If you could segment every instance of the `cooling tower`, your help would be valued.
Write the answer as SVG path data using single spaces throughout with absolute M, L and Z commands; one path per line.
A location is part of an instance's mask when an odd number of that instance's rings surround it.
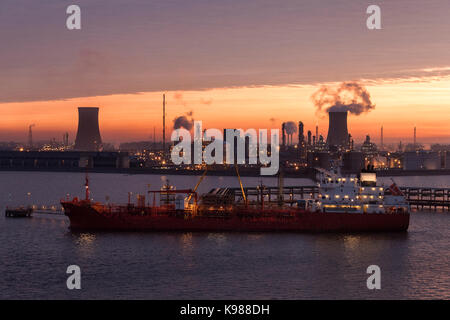
M 335 146 L 348 147 L 348 139 L 347 116 L 347 111 L 343 112 L 329 112 L 329 126 L 327 140 L 327 144 L 330 146 Z
M 78 124 L 78 128 L 75 143 L 75 150 L 88 151 L 98 151 L 101 147 L 102 144 L 99 127 L 98 116 L 99 108 L 93 107 L 79 107 L 78 110 L 79 119 Z

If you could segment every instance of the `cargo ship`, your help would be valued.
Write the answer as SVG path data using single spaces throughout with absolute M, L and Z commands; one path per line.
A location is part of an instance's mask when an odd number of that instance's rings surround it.
M 384 232 L 407 231 L 409 224 L 409 206 L 400 190 L 394 183 L 387 189 L 376 185 L 376 174 L 371 172 L 361 173 L 359 177 L 342 177 L 332 173 L 322 172 L 318 183 L 319 193 L 316 197 L 285 203 L 281 198 L 274 203 L 265 201 L 264 186 L 257 188 L 261 193 L 256 201 L 249 201 L 239 176 L 241 195 L 237 197 L 232 188 L 218 188 L 199 196 L 196 191 L 206 172 L 193 189 L 179 190 L 167 183 L 159 190 L 149 190 L 147 200 L 144 195 L 137 195 L 137 203 L 132 203 L 130 196 L 127 204 L 120 205 L 95 202 L 90 199 L 89 180 L 87 176 L 85 186 L 86 192 L 85 199 L 81 200 L 77 198 L 61 200 L 65 214 L 70 218 L 70 229 L 75 230 L 140 231 L 174 231 L 189 232 L 193 231 L 214 232 Z

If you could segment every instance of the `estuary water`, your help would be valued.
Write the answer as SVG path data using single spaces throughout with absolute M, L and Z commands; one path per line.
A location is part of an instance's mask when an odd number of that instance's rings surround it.
M 413 212 L 408 233 L 354 234 L 201 233 L 75 233 L 68 230 L 69 220 L 63 216 L 39 213 L 29 219 L 4 218 L 4 207 L 25 204 L 53 206 L 68 194 L 72 196 L 83 196 L 84 173 L 0 172 L 0 260 L 0 299 L 414 299 L 450 299 L 450 214 L 446 212 Z M 160 187 L 167 179 L 178 188 L 192 188 L 200 177 L 180 176 L 101 174 L 90 173 L 92 198 L 104 202 L 107 196 L 111 202 L 127 202 L 128 192 L 145 194 L 149 183 L 152 189 Z M 423 177 L 395 177 L 398 185 L 413 186 L 450 187 L 450 177 L 441 176 Z M 237 177 L 206 177 L 198 190 L 205 193 L 214 187 L 222 186 L 238 187 Z M 68 290 L 66 284 L 68 265 L 78 265 L 81 269 L 81 290 Z M 381 290 L 368 290 L 366 284 L 368 276 L 366 270 L 369 265 L 378 265 L 381 270 Z M 285 178 L 284 185 L 313 185 L 312 181 L 305 179 Z M 257 185 L 261 179 L 243 177 L 244 185 Z M 277 178 L 263 178 L 264 185 L 277 185 Z M 391 183 L 390 178 L 380 178 L 386 185 Z

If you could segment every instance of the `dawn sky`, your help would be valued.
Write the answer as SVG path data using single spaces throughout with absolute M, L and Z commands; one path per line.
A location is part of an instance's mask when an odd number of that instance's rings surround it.
M 324 82 L 335 86 L 341 81 L 359 81 L 366 86 L 376 107 L 371 113 L 350 117 L 349 130 L 359 143 L 369 133 L 378 143 L 380 126 L 384 125 L 386 142 L 411 141 L 414 126 L 418 127 L 419 142 L 450 142 L 450 60 L 450 2 L 446 0 L 400 0 L 390 1 L 322 0 L 318 1 L 242 0 L 166 0 L 162 1 L 128 0 L 73 0 L 2 0 L 0 4 L 0 111 L 0 140 L 25 140 L 29 123 L 36 124 L 34 134 L 37 139 L 61 138 L 64 131 L 69 131 L 72 141 L 76 130 L 78 106 L 100 106 L 100 124 L 104 140 L 114 142 L 149 139 L 155 126 L 158 133 L 161 129 L 161 95 L 166 91 L 168 102 L 168 128 L 173 118 L 191 111 L 195 120 L 202 120 L 206 127 L 278 128 L 282 121 L 303 121 L 308 131 L 318 124 L 322 134 L 326 135 L 327 119 L 317 114 L 309 96 Z M 365 9 L 372 3 L 381 6 L 382 30 L 367 30 Z M 81 7 L 82 30 L 66 30 L 66 7 L 74 3 Z

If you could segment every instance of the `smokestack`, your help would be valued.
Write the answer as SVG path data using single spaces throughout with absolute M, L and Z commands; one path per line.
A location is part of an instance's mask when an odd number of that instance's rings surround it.
M 383 126 L 381 126 L 381 136 L 380 147 L 382 151 L 384 149 L 383 145 L 384 147 L 384 143 L 383 130 Z
M 318 125 L 316 125 L 316 136 L 315 134 L 316 138 L 316 140 L 317 142 L 319 137 L 318 130 Z
M 165 136 L 166 138 L 165 130 L 166 126 L 165 128 L 165 94 L 163 94 L 163 152 L 165 152 Z
M 308 130 L 307 136 L 309 137 L 307 139 L 309 140 L 307 142 L 310 147 L 311 145 L 311 138 L 312 134 L 310 130 Z
M 100 134 L 98 116 L 99 112 L 99 108 L 95 107 L 79 107 L 78 110 L 79 119 L 78 124 L 78 128 L 75 143 L 75 150 L 88 151 L 99 151 L 101 148 L 102 142 Z
M 282 125 L 282 145 L 285 146 L 286 144 L 286 133 L 285 126 L 285 122 L 283 122 Z
M 349 142 L 348 139 L 347 116 L 347 111 L 342 111 L 337 112 L 329 111 L 329 126 L 327 140 L 327 144 L 330 146 L 334 146 L 347 147 Z
M 413 140 L 414 146 L 414 150 L 417 150 L 416 137 L 416 127 L 414 127 L 414 135 Z
M 33 147 L 33 142 L 32 131 L 32 127 L 36 126 L 34 125 L 36 124 L 31 124 L 30 126 L 29 124 L 28 140 L 28 145 L 31 150 Z
M 304 141 L 304 126 L 302 122 L 300 121 L 299 120 L 298 127 L 298 142 L 299 146 L 302 146 Z
M 67 132 L 63 134 L 63 146 L 67 147 L 69 144 L 68 139 L 69 141 L 69 133 Z

